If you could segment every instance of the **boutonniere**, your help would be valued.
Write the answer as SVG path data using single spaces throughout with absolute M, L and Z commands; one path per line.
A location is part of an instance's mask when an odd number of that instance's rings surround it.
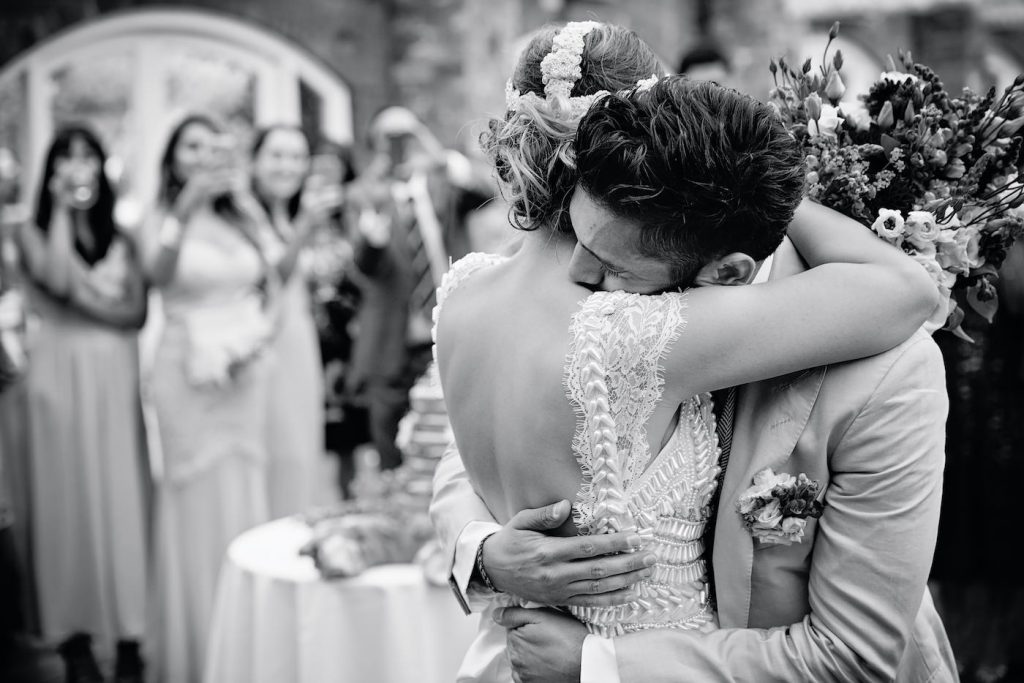
M 807 519 L 820 517 L 825 504 L 817 499 L 821 487 L 819 481 L 811 480 L 803 473 L 795 477 L 785 473 L 775 474 L 771 468 L 765 468 L 754 476 L 753 485 L 742 493 L 737 502 L 737 508 L 743 519 L 744 526 L 755 539 L 767 544 L 780 544 L 789 545 L 795 542 L 802 542 Z

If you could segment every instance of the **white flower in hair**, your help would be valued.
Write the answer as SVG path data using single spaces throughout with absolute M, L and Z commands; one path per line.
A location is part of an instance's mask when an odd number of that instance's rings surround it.
M 635 88 L 637 92 L 645 92 L 651 89 L 659 80 L 659 76 L 657 74 L 653 74 L 648 78 L 639 80 L 637 83 Z

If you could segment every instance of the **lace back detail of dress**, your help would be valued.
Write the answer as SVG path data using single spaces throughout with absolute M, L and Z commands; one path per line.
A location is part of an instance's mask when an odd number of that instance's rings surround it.
M 678 424 L 667 446 L 652 460 L 644 429 L 663 392 L 660 361 L 685 326 L 686 297 L 679 295 L 652 297 L 616 293 L 591 296 L 572 321 L 573 340 L 566 363 L 566 390 L 579 415 L 573 448 L 584 475 L 574 508 L 574 519 L 582 533 L 637 532 L 644 540 L 644 547 L 658 558 L 650 578 L 638 583 L 636 599 L 616 607 L 571 608 L 572 613 L 593 632 L 607 637 L 649 628 L 705 628 L 712 620 L 705 583 L 707 569 L 702 538 L 717 475 L 718 450 L 710 398 L 707 394 L 686 401 L 680 408 Z
M 605 521 L 597 528 L 592 526 L 599 490 L 606 488 L 603 480 L 595 480 L 595 464 L 606 461 L 617 469 L 611 475 L 623 492 L 628 492 L 650 462 L 651 454 L 645 436 L 646 425 L 661 397 L 664 382 L 659 369 L 661 360 L 685 325 L 686 296 L 678 293 L 654 297 L 620 292 L 601 293 L 590 296 L 573 318 L 571 329 L 572 339 L 566 362 L 566 394 L 579 415 L 573 450 L 583 471 L 583 484 L 574 507 L 574 521 L 584 534 L 607 531 Z M 624 517 L 618 523 L 629 524 Z

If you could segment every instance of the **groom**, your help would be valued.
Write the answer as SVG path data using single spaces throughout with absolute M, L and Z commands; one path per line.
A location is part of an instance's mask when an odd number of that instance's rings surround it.
M 948 642 L 926 586 L 936 538 L 944 459 L 944 423 L 947 406 L 941 358 L 929 335 L 920 332 L 897 348 L 869 359 L 807 371 L 738 388 L 733 421 L 727 395 L 719 419 L 723 470 L 711 556 L 720 630 L 705 634 L 669 629 L 628 634 L 609 640 L 587 635 L 583 625 L 556 610 L 507 608 L 495 617 L 507 630 L 509 656 L 518 680 L 655 681 L 811 681 L 844 680 L 954 681 L 957 676 Z M 494 589 L 546 604 L 609 604 L 625 601 L 627 588 L 645 571 L 645 553 L 621 553 L 637 541 L 621 534 L 568 538 L 547 537 L 543 531 L 559 527 L 570 511 L 566 502 L 520 513 L 504 527 L 497 525 L 473 489 L 453 448 L 438 466 L 431 515 L 453 562 L 451 584 L 467 610 Z M 662 272 L 697 253 L 716 250 L 717 233 L 681 226 L 690 252 L 650 257 L 648 245 L 623 244 L 607 231 L 617 223 L 644 224 L 665 219 L 655 207 L 630 200 L 594 202 L 610 186 L 685 186 L 686 192 L 715 193 L 718 189 L 686 176 L 687 160 L 668 157 L 642 167 L 661 170 L 659 178 L 631 178 L 638 166 L 599 149 L 662 151 L 645 133 L 670 124 L 671 108 L 648 102 L 651 125 L 639 128 L 595 123 L 593 111 L 581 121 L 576 140 L 580 187 L 570 209 L 579 242 L 570 270 L 575 280 L 594 288 L 652 291 L 651 283 L 616 279 L 617 264 L 630 260 L 633 272 Z M 762 543 L 743 527 L 736 501 L 765 467 L 819 481 L 824 490 L 825 514 L 807 524 L 803 540 L 788 545 Z M 706 259 L 696 284 L 737 284 L 737 266 L 752 259 L 731 253 L 728 257 Z M 804 268 L 793 248 L 786 243 L 761 268 L 760 278 L 776 279 Z M 812 220 L 823 208 L 802 205 L 803 220 Z M 694 141 L 692 153 L 699 156 L 701 141 Z

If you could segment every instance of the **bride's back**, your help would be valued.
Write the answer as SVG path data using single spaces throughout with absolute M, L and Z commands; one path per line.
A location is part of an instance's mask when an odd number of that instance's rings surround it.
M 520 509 L 540 506 L 562 498 L 573 500 L 579 487 L 581 474 L 571 448 L 577 417 L 566 396 L 563 380 L 571 317 L 588 291 L 569 282 L 563 265 L 560 272 L 530 258 L 515 257 L 481 265 L 480 269 L 461 277 L 456 288 L 444 302 L 437 329 L 437 352 L 445 398 L 454 433 L 468 472 L 497 519 L 503 523 Z

